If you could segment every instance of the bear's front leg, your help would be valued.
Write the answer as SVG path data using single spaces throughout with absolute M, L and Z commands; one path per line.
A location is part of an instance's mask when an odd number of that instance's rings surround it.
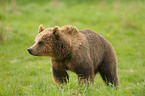
M 55 83 L 61 83 L 59 84 L 63 83 L 67 83 L 68 80 L 69 82 L 69 76 L 65 68 L 65 66 L 63 62 L 58 60 L 51 59 L 52 65 L 52 71 L 53 79 Z
M 94 83 L 94 74 L 91 74 L 87 76 L 85 75 L 79 75 L 78 73 L 78 80 L 80 85 L 85 84 L 86 84 L 90 85 Z
M 88 84 L 89 85 L 94 83 L 94 76 L 93 69 L 92 68 L 88 68 L 78 67 L 79 68 L 75 68 L 75 71 L 78 76 L 78 80 L 80 85 L 84 84 Z
M 67 72 L 65 71 L 67 70 L 57 70 L 54 68 L 52 69 L 53 79 L 55 83 L 61 83 L 59 84 L 63 83 L 67 83 L 68 80 L 69 82 L 69 76 Z

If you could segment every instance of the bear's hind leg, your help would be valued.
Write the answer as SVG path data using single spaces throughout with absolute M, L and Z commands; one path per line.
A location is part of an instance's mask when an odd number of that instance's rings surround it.
M 115 86 L 118 87 L 119 87 L 119 83 L 117 73 L 117 65 L 114 63 L 105 63 L 101 64 L 101 66 L 99 68 L 99 72 L 101 75 L 101 76 L 107 85 L 109 85 L 109 83 L 110 83 Z

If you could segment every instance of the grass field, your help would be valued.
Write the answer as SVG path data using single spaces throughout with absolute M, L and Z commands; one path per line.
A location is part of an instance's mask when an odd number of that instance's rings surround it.
M 17 0 L 19 1 L 11 0 L 1 0 L 0 3 L 0 96 L 16 96 L 20 95 L 25 96 L 72 96 L 76 95 L 79 96 L 145 96 L 145 0 L 95 0 L 83 0 L 67 0 L 62 0 L 58 1 L 54 0 L 48 2 L 47 0 L 41 1 L 35 0 L 35 2 L 30 0 Z M 27 52 L 27 48 L 31 46 L 34 42 L 34 38 L 39 33 L 37 32 L 39 24 L 42 24 L 46 27 L 62 26 L 67 25 L 71 25 L 76 26 L 79 30 L 84 29 L 90 29 L 94 30 L 105 37 L 114 47 L 117 55 L 118 63 L 118 72 L 120 83 L 120 87 L 119 89 L 107 87 L 102 80 L 99 74 L 95 77 L 95 84 L 89 87 L 85 86 L 79 87 L 77 80 L 77 76 L 73 73 L 69 71 L 70 78 L 70 82 L 62 87 L 55 86 L 52 79 L 50 58 L 46 57 L 36 57 L 30 56 Z

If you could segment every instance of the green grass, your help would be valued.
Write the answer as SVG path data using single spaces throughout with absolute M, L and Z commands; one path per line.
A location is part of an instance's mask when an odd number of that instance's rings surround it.
M 30 2 L 30 0 L 21 0 L 10 2 L 10 0 L 4 0 L 0 2 L 0 96 L 9 96 L 26 95 L 35 96 L 33 95 L 42 96 L 71 96 L 75 95 L 82 96 L 144 96 L 145 94 L 145 16 L 144 12 L 145 8 L 145 0 L 110 0 L 110 2 L 107 0 L 90 1 L 84 0 L 86 1 L 81 0 L 79 1 L 75 0 L 69 1 L 65 0 L 57 1 L 48 1 L 41 2 L 37 0 L 34 2 Z M 90 29 L 94 30 L 105 37 L 109 41 L 111 42 L 114 47 L 117 54 L 118 64 L 118 72 L 120 83 L 120 88 L 117 90 L 114 88 L 107 87 L 102 80 L 99 74 L 95 77 L 95 84 L 89 87 L 85 86 L 79 87 L 77 80 L 77 76 L 73 73 L 69 72 L 70 77 L 70 81 L 68 84 L 61 87 L 55 86 L 52 79 L 50 58 L 46 57 L 36 57 L 30 56 L 27 52 L 27 48 L 31 46 L 34 42 L 34 38 L 39 33 L 37 32 L 39 24 L 42 24 L 46 27 L 62 26 L 67 25 L 71 25 L 76 26 L 79 30 L 84 29 Z M 107 34 L 111 34 L 108 38 Z

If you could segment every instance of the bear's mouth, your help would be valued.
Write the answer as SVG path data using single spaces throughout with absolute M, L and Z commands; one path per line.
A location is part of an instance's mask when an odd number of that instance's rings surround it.
M 39 54 L 37 53 L 33 54 L 35 53 L 31 53 L 31 55 L 35 56 L 39 56 Z
M 37 54 L 30 54 L 34 56 L 40 56 Z

